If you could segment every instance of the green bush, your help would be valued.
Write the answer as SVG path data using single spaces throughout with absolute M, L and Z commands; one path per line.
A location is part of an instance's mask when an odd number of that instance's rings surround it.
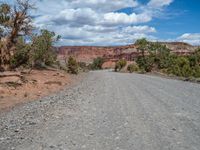
M 13 57 L 11 59 L 11 68 L 16 68 L 22 65 L 28 65 L 29 61 L 29 53 L 27 52 L 30 52 L 26 49 L 22 49 L 18 51 L 13 55 Z
M 140 71 L 139 70 L 139 66 L 136 64 L 132 64 L 128 65 L 127 70 L 131 73 Z
M 189 60 L 187 58 L 183 57 L 178 57 L 175 61 L 175 62 L 178 66 L 182 68 L 183 67 L 186 65 L 190 65 Z
M 184 77 L 188 77 L 193 76 L 192 70 L 190 66 L 191 65 L 184 65 L 182 69 L 182 76 Z
M 200 78 L 200 66 L 199 65 L 195 65 L 197 66 L 193 67 L 193 76 L 196 78 Z
M 115 72 L 120 71 L 126 66 L 127 62 L 126 60 L 122 59 L 118 61 L 115 66 L 115 71 L 117 71 Z
M 92 70 L 101 70 L 102 68 L 103 63 L 105 62 L 103 58 L 99 57 L 94 59 L 92 64 L 91 67 Z
M 150 46 L 151 45 L 149 41 L 148 41 L 144 38 L 140 39 L 138 39 L 135 43 L 136 47 L 137 45 L 137 50 L 140 54 L 140 55 L 137 59 L 136 61 L 139 66 L 142 70 L 149 71 L 151 67 L 149 66 L 148 62 L 147 58 L 148 59 L 146 55 L 145 54 L 148 50 L 149 52 Z
M 176 76 L 187 77 L 193 76 L 193 72 L 191 66 L 190 68 L 190 63 L 188 59 L 185 57 L 178 57 L 174 60 L 173 64 L 169 69 L 169 73 L 176 75 Z
M 170 66 L 173 59 L 173 55 L 170 54 L 170 50 L 165 47 L 167 46 L 161 46 L 160 49 L 158 49 L 155 55 L 155 64 L 156 64 L 158 69 L 165 69 L 169 67 Z
M 151 69 L 156 69 L 165 73 L 167 73 L 182 77 L 190 78 L 191 77 L 196 77 L 196 78 L 200 77 L 200 49 L 197 49 L 193 54 L 184 57 L 173 54 L 170 53 L 170 48 L 169 50 L 166 46 L 159 43 L 148 42 L 146 39 L 140 39 L 135 43 L 137 47 L 138 52 L 140 52 L 140 56 L 138 57 L 136 61 L 140 68 L 140 70 L 142 70 L 145 72 L 149 72 L 153 70 Z
M 32 46 L 33 50 L 32 51 L 32 63 L 33 61 L 35 65 L 45 64 L 43 65 L 51 65 L 55 63 L 57 58 L 56 55 L 57 55 L 54 48 L 53 49 L 53 44 L 59 40 L 60 36 L 56 36 L 54 32 L 51 32 L 47 30 L 41 30 L 41 34 L 33 37 L 33 41 Z
M 68 70 L 68 73 L 73 74 L 78 74 L 78 71 L 79 67 L 77 62 L 75 58 L 74 60 L 74 58 L 70 56 L 68 60 L 67 66 Z
M 196 49 L 198 50 L 195 50 L 195 52 L 189 56 L 187 57 L 190 63 L 191 68 L 192 67 L 196 67 L 194 66 L 199 65 L 200 61 L 200 49 Z
M 13 53 L 15 54 L 11 57 L 10 64 L 11 64 L 11 68 L 16 68 L 22 65 L 29 65 L 30 61 L 29 63 L 29 54 L 31 49 L 31 45 L 25 43 L 23 38 L 19 38 L 17 41 L 16 46 L 16 53 Z
M 139 40 L 139 44 L 138 48 L 137 48 L 140 53 L 141 53 L 140 57 L 138 57 L 136 61 L 141 69 L 145 70 L 145 72 L 151 72 L 153 68 L 154 69 L 165 69 L 169 67 L 171 65 L 170 51 L 166 46 L 156 42 L 157 43 L 154 43 L 146 41 L 143 39 L 144 40 Z M 136 42 L 137 44 L 138 42 L 138 41 Z M 146 55 L 147 53 L 149 55 Z M 146 51 L 146 54 L 145 53 Z
M 154 59 L 155 59 L 153 55 L 149 55 L 151 56 L 145 56 L 145 58 L 143 57 L 138 57 L 136 61 L 139 66 L 140 69 L 145 71 L 146 72 L 151 72 L 153 68 L 154 63 Z
M 177 76 L 181 76 L 181 70 L 179 66 L 177 65 L 172 66 L 170 69 L 169 67 L 167 72 L 169 73 L 167 74 L 172 74 Z

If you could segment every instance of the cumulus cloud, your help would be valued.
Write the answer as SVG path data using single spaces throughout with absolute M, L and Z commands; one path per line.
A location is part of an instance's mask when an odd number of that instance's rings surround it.
M 99 17 L 95 11 L 90 8 L 80 8 L 76 9 L 67 9 L 63 10 L 58 14 L 54 17 L 52 17 L 52 21 L 59 25 L 62 24 L 68 24 L 72 26 L 82 26 L 87 24 L 88 25 L 95 25 L 97 20 L 98 20 Z
M 189 40 L 196 39 L 200 39 L 200 33 L 192 33 L 194 34 L 190 33 L 186 33 L 182 35 L 178 38 L 181 39 L 186 40 L 184 39 Z
M 200 45 L 200 33 L 186 33 L 182 35 L 177 38 L 178 41 L 180 41 L 192 44 L 193 45 Z
M 156 8 L 161 8 L 161 7 L 170 5 L 173 1 L 174 0 L 150 0 L 150 3 L 149 1 L 148 6 Z
M 153 10 L 158 11 L 157 8 L 161 8 L 170 4 L 173 0 L 151 0 L 147 5 L 142 5 L 136 0 L 39 0 L 34 0 L 37 8 L 37 10 L 31 13 L 35 16 L 34 23 L 38 28 L 45 28 L 53 31 L 62 36 L 61 42 L 58 44 L 63 45 L 117 45 L 130 44 L 135 40 L 139 38 L 145 37 L 152 40 L 157 38 L 153 36 L 156 31 L 155 27 L 150 27 L 143 24 L 150 22 L 155 16 Z M 124 11 L 118 11 L 127 8 L 135 8 L 144 8 L 139 12 L 135 12 L 133 9 L 132 13 L 127 13 Z
M 77 45 L 78 42 L 78 45 L 97 45 L 101 46 L 116 45 L 122 45 L 131 44 L 139 38 L 146 38 L 152 41 L 158 40 L 157 39 L 157 38 L 153 36 L 143 33 L 135 33 L 131 34 L 118 31 L 119 32 L 111 32 L 108 34 L 106 33 L 102 34 L 96 34 L 92 32 L 89 37 L 85 35 L 84 38 L 73 40 L 75 39 L 70 38 L 66 38 L 62 39 L 61 44 L 62 45 L 66 45 L 67 42 L 67 45 Z
M 109 12 L 118 10 L 123 8 L 130 7 L 134 7 L 138 6 L 138 4 L 136 0 L 99 0 L 43 0 L 37 1 L 35 0 L 36 3 L 39 9 L 40 9 L 44 12 L 49 12 L 50 9 L 52 13 L 53 13 L 59 10 L 70 8 L 72 9 L 83 8 L 90 8 L 99 12 Z
M 111 12 L 111 13 L 104 14 L 104 18 L 103 23 L 106 24 L 115 25 L 126 24 L 130 24 L 143 23 L 147 22 L 151 20 L 151 16 L 149 16 L 145 14 L 137 14 L 133 13 L 129 15 L 128 15 L 125 13 L 115 13 Z
M 134 7 L 138 6 L 138 4 L 136 0 L 108 0 L 110 1 L 106 0 L 69 0 L 70 4 L 71 7 L 76 8 L 91 8 L 97 10 L 99 12 L 108 12 L 118 10 L 122 8 L 130 7 Z
M 123 28 L 123 32 L 132 34 L 133 33 L 155 33 L 156 31 L 157 30 L 153 27 L 145 26 L 130 26 Z

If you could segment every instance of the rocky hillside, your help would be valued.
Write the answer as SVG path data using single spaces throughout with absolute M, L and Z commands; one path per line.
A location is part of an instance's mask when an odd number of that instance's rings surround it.
M 139 55 L 139 53 L 138 53 L 135 45 L 128 45 L 126 46 L 115 46 L 111 47 L 85 46 L 63 46 L 58 48 L 59 52 L 59 57 L 63 59 L 64 59 L 70 56 L 74 56 L 78 61 L 87 62 L 87 63 L 92 62 L 94 58 L 99 57 L 104 57 L 105 59 L 114 61 L 119 59 L 123 58 L 127 60 L 131 60 Z M 197 47 L 187 44 L 188 43 L 174 42 L 167 43 L 165 42 L 161 42 L 161 44 L 165 45 L 174 53 L 181 55 L 186 55 L 193 52 Z

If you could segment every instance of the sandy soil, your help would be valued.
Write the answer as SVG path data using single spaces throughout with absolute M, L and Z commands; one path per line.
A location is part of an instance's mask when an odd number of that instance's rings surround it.
M 34 100 L 47 95 L 51 93 L 53 93 L 62 89 L 67 85 L 71 84 L 72 83 L 73 77 L 70 75 L 62 71 L 44 70 L 34 70 L 29 74 L 24 75 L 26 82 L 19 86 L 9 86 L 4 84 L 0 84 L 0 111 L 3 110 L 7 109 L 21 103 Z

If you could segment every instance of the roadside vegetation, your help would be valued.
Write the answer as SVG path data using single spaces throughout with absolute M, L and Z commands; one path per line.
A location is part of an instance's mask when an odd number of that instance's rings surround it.
M 38 31 L 33 25 L 32 18 L 28 13 L 34 8 L 32 4 L 27 0 L 17 0 L 16 6 L 12 6 L 8 4 L 4 3 L 0 5 L 0 70 L 2 71 L 15 70 L 16 68 L 23 67 L 29 68 L 40 67 L 50 66 L 55 63 L 57 58 L 56 53 L 52 45 L 59 40 L 61 36 L 58 36 L 53 32 L 46 30 L 42 30 Z
M 74 58 L 70 56 L 68 60 L 67 67 L 68 69 L 68 73 L 73 74 L 78 74 L 79 70 L 79 66 L 75 58 Z
M 105 61 L 102 57 L 98 57 L 94 59 L 92 64 L 91 64 L 89 68 L 92 70 L 101 70 L 102 68 L 102 66 Z
M 0 98 L 2 101 L 2 107 L 10 106 L 20 103 L 29 99 L 36 99 L 47 94 L 60 90 L 62 87 L 71 82 L 71 77 L 66 72 L 73 74 L 78 74 L 84 65 L 83 63 L 80 63 L 80 66 L 74 58 L 69 58 L 67 65 L 58 59 L 58 53 L 54 46 L 58 41 L 61 37 L 55 33 L 51 31 L 44 29 L 39 29 L 34 26 L 33 19 L 29 12 L 36 8 L 27 0 L 16 0 L 12 5 L 2 2 L 0 4 L 0 94 Z
M 140 55 L 136 60 L 140 70 L 143 72 L 149 72 L 156 71 L 164 73 L 169 75 L 173 75 L 181 77 L 192 78 L 200 78 L 200 49 L 198 49 L 192 54 L 188 56 L 180 56 L 170 53 L 170 49 L 169 49 L 165 46 L 158 43 L 154 43 L 150 42 L 145 39 L 139 39 L 141 40 L 137 40 L 135 44 L 136 44 L 138 51 Z M 136 71 L 138 71 L 137 68 Z M 130 66 L 129 69 L 130 71 Z
M 115 67 L 115 71 L 118 72 L 122 70 L 127 64 L 127 61 L 123 59 L 122 59 L 118 61 L 117 60 Z
M 57 53 L 53 45 L 62 37 L 52 32 L 44 29 L 40 30 L 33 26 L 32 17 L 29 13 L 32 9 L 35 9 L 33 5 L 27 0 L 16 0 L 15 6 L 10 5 L 6 3 L 0 4 L 0 71 L 15 71 L 19 68 L 24 69 L 44 69 L 48 67 L 53 67 L 65 69 L 69 73 L 74 74 L 78 74 L 81 70 L 84 71 L 86 70 L 86 65 L 82 63 L 78 63 L 72 56 L 68 58 L 66 66 L 62 66 L 58 60 L 57 62 Z M 95 63 L 95 67 L 99 67 L 99 63 L 101 63 L 101 59 L 97 59 Z
M 128 64 L 127 70 L 131 73 L 135 72 L 139 72 L 140 70 L 139 66 L 136 64 L 130 64 L 129 66 Z

